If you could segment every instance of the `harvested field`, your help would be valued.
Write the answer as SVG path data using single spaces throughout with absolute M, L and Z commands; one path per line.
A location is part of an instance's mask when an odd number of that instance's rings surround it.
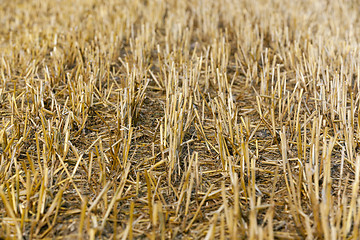
M 360 122 L 359 118 L 360 84 L 360 2 L 353 0 L 186 0 L 182 1 L 172 0 L 57 0 L 0 0 L 0 239 L 328 239 L 360 239 Z

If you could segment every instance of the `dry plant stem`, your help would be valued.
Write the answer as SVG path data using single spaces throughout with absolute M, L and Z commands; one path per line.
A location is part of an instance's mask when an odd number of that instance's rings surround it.
M 159 0 L 153 1 L 133 0 L 110 0 L 104 3 L 94 0 L 35 1 L 3 1 L 0 7 L 0 150 L 0 239 L 76 238 L 81 239 L 288 239 L 358 239 L 360 222 L 359 174 L 360 126 L 360 69 L 358 9 L 360 5 L 357 1 L 213 0 Z

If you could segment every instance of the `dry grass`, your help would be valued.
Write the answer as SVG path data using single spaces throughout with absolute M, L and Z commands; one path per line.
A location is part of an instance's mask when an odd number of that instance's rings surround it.
M 45 238 L 88 239 L 358 239 L 360 224 L 360 123 L 358 115 L 360 102 L 359 2 L 350 0 L 325 1 L 245 0 L 182 0 L 113 0 L 105 1 L 85 0 L 37 1 L 3 0 L 0 7 L 0 238 L 35 239 Z

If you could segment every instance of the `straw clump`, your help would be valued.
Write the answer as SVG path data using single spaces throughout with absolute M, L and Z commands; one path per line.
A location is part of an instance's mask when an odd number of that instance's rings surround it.
M 119 0 L 102 1 L 84 0 L 44 1 L 5 1 L 0 6 L 0 158 L 0 238 L 35 239 L 45 238 L 92 239 L 334 239 L 359 239 L 360 209 L 359 187 L 360 181 L 359 129 L 360 70 L 358 10 L 360 6 L 356 1 L 212 0 L 165 1 Z

